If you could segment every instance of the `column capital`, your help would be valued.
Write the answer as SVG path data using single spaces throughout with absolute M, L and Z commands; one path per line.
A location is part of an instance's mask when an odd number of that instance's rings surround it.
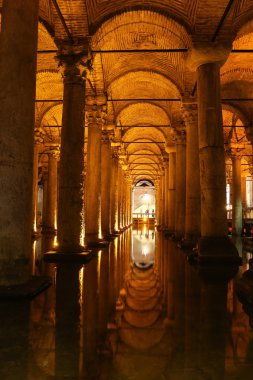
M 58 65 L 62 71 L 62 75 L 64 79 L 64 83 L 68 83 L 83 84 L 87 74 L 87 71 L 90 71 L 92 67 L 91 62 L 91 58 L 88 52 L 88 46 L 80 45 L 69 45 L 65 43 L 65 44 L 60 45 L 57 53 L 56 60 L 58 61 Z
M 44 138 L 45 134 L 44 130 L 40 127 L 35 127 L 34 132 L 34 143 L 36 144 L 40 144 L 44 142 Z
M 102 133 L 101 142 L 104 144 L 110 144 L 110 135 L 111 133 L 106 130 L 103 130 Z
M 46 153 L 48 154 L 48 157 L 56 158 L 59 159 L 60 155 L 60 150 L 59 146 L 52 146 L 51 148 L 50 146 Z
M 244 148 L 245 150 L 245 145 L 243 144 L 238 143 L 234 143 L 230 142 L 227 146 L 226 150 L 225 151 L 226 155 L 232 159 L 241 159 L 243 154 Z
M 99 124 L 104 130 L 103 126 L 106 124 L 107 114 L 107 102 L 105 96 L 101 95 L 102 96 L 90 96 L 86 97 L 85 112 L 86 110 L 86 118 L 87 124 Z
M 183 103 L 182 106 L 182 114 L 184 121 L 186 125 L 190 125 L 197 122 L 198 118 L 198 108 L 197 103 Z
M 186 62 L 189 69 L 195 71 L 199 66 L 210 63 L 215 63 L 221 67 L 226 61 L 231 51 L 231 43 L 203 42 L 194 42 L 192 48 L 189 50 L 188 55 Z
M 186 143 L 186 129 L 184 123 L 180 121 L 176 126 L 175 124 L 174 133 L 174 140 L 176 145 L 180 144 L 181 145 Z

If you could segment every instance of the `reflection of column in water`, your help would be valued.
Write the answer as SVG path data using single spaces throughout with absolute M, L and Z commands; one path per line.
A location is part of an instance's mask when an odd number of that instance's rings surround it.
M 223 379 L 224 375 L 225 357 L 227 326 L 227 284 L 224 282 L 216 283 L 213 281 L 208 283 L 206 280 L 201 283 L 201 292 L 200 325 L 199 331 L 200 333 L 200 361 L 202 366 L 211 378 L 216 379 Z M 213 273 L 213 277 L 215 278 L 215 273 Z
M 167 239 L 163 239 L 163 248 L 162 252 L 163 260 L 163 285 L 162 283 L 163 289 L 163 303 L 165 304 L 167 300 L 167 295 L 168 291 L 167 287 L 168 277 L 168 241 Z
M 112 310 L 115 303 L 115 294 L 114 271 L 114 243 L 113 243 L 109 245 L 109 253 L 108 251 L 109 257 L 109 275 L 108 279 L 109 283 L 109 309 Z
M 29 323 L 30 302 L 22 300 L 22 302 L 14 302 L 8 301 L 1 305 L 0 312 L 0 322 L 1 326 L 0 331 L 0 350 L 1 354 L 0 377 L 2 379 L 10 379 L 27 380 L 28 376 L 28 345 Z
M 107 247 L 105 251 L 104 249 L 101 255 L 100 267 L 99 296 L 99 310 L 98 314 L 99 318 L 98 325 L 98 336 L 99 340 L 105 338 L 105 334 L 107 329 L 107 324 L 109 313 L 109 291 L 110 293 L 108 278 L 109 280 L 109 247 Z
M 96 378 L 96 371 L 97 359 L 96 354 L 97 350 L 98 324 L 98 300 L 99 278 L 99 271 L 100 273 L 99 263 L 98 259 L 93 259 L 85 266 L 84 275 L 84 301 L 83 324 L 83 335 L 84 357 L 84 365 L 86 369 L 87 378 Z
M 124 275 L 127 270 L 128 270 L 130 263 L 131 252 L 131 248 L 132 230 L 130 229 L 129 228 L 126 232 L 126 243 L 124 255 L 124 263 L 125 261 L 124 268 Z
M 31 360 L 29 364 L 29 379 L 33 379 L 38 378 L 38 366 L 46 375 L 54 376 L 55 372 L 55 288 L 52 286 L 32 300 L 30 307 L 30 324 L 29 341 L 32 342 L 32 356 L 36 363 L 34 367 Z M 51 277 L 53 278 L 55 274 L 55 270 L 52 264 L 51 266 Z
M 182 253 L 178 248 L 174 247 L 175 255 L 175 268 L 174 266 L 175 274 L 175 309 L 174 327 L 173 331 L 174 335 L 174 346 L 175 344 L 174 354 L 177 356 L 173 358 L 173 363 L 180 367 L 184 367 L 185 343 L 185 257 Z
M 186 348 L 186 360 L 185 362 L 186 368 L 192 368 L 198 370 L 201 365 L 200 359 L 199 346 L 199 331 L 201 327 L 200 318 L 200 304 L 201 286 L 199 277 L 197 275 L 196 270 L 192 266 L 186 265 L 185 281 L 186 291 L 185 316 L 185 330 L 186 340 L 185 344 Z
M 80 288 L 79 273 L 82 265 L 70 264 L 57 264 L 56 279 L 56 324 L 55 367 L 56 376 L 63 378 L 67 376 L 72 377 L 79 377 L 79 371 L 80 345 L 81 340 L 80 327 L 80 315 L 81 311 L 80 302 L 81 286 Z
M 175 265 L 175 255 L 176 253 L 172 246 L 172 242 L 168 240 L 167 253 L 168 257 L 167 266 L 167 286 L 166 284 L 167 292 L 167 318 L 171 321 L 173 321 L 175 317 L 175 277 L 176 275 L 175 270 L 176 272 Z

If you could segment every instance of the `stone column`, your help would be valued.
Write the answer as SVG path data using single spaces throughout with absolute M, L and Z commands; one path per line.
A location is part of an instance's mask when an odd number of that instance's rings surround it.
M 200 221 L 201 217 L 200 210 L 200 187 L 199 164 L 198 134 L 198 124 L 197 103 L 184 103 L 183 105 L 183 115 L 186 127 L 186 203 L 185 226 L 185 234 L 186 244 L 195 244 L 200 235 Z
M 35 131 L 34 145 L 33 164 L 33 187 L 32 206 L 33 214 L 32 218 L 33 222 L 33 235 L 36 236 L 37 232 L 37 208 L 38 188 L 38 176 L 39 158 L 39 154 L 40 144 L 43 140 L 41 139 L 39 131 Z
M 232 157 L 232 234 L 241 236 L 242 226 L 242 207 L 241 184 L 241 157 L 235 154 Z
M 43 199 L 42 216 L 42 229 L 44 229 L 46 216 L 47 206 L 47 196 L 48 178 L 48 168 L 44 166 L 43 166 L 42 170 L 43 176 Z
M 174 152 L 170 152 L 169 155 L 169 174 L 168 179 L 169 183 L 168 198 L 168 230 L 172 235 L 175 231 L 175 209 L 176 189 L 176 153 Z
M 32 251 L 31 233 L 32 229 L 33 160 L 34 106 L 36 82 L 36 61 L 38 22 L 38 0 L 20 0 L 12 1 L 4 0 L 2 6 L 0 53 L 0 116 L 1 152 L 0 175 L 1 180 L 0 191 L 0 285 L 8 285 L 25 283 L 31 276 L 30 260 Z
M 58 57 L 63 62 L 64 68 L 63 76 L 64 80 L 63 109 L 61 141 L 61 154 L 59 172 L 59 192 L 58 215 L 57 227 L 58 229 L 58 252 L 63 253 L 79 253 L 83 251 L 83 243 L 82 239 L 83 235 L 83 208 L 84 154 L 84 115 L 85 93 L 85 83 L 78 64 L 80 56 L 70 52 L 69 55 Z
M 118 160 L 116 152 L 114 150 L 112 158 L 112 179 L 110 192 L 111 200 L 111 230 L 113 234 L 118 233 L 118 182 Z
M 47 188 L 47 193 L 46 198 L 47 202 L 46 207 L 46 212 L 44 220 L 45 222 L 43 232 L 48 233 L 56 233 L 57 204 L 58 176 L 58 159 L 59 151 L 53 149 L 48 152 L 48 165 Z
M 160 225 L 160 180 L 156 180 L 155 182 L 156 190 L 156 224 L 158 228 Z
M 119 163 L 118 172 L 118 227 L 121 232 L 123 226 L 122 225 L 122 221 L 123 197 L 123 180 L 122 169 L 120 165 Z
M 227 236 L 226 199 L 225 162 L 223 134 L 220 89 L 220 67 L 226 60 L 230 52 L 229 48 L 219 45 L 210 44 L 212 43 L 197 47 L 191 51 L 191 59 L 197 69 L 198 116 L 199 148 L 200 170 L 201 202 L 201 237 L 198 243 L 199 261 L 213 260 L 219 261 L 223 260 L 236 262 L 240 261 L 235 247 Z
M 162 216 L 162 229 L 165 230 L 167 229 L 167 188 L 168 177 L 167 172 L 168 163 L 166 158 L 162 158 L 164 159 L 163 164 L 162 186 L 162 198 L 161 202 Z
M 164 181 L 165 183 L 164 176 L 164 170 L 162 167 L 162 173 L 160 178 L 159 195 L 159 224 L 161 229 L 163 228 L 164 220 Z
M 246 202 L 247 204 L 246 199 L 246 177 L 244 176 L 242 177 L 241 178 L 241 192 L 242 202 L 243 208 L 246 208 L 247 205 Z
M 111 158 L 111 151 L 109 138 L 107 133 L 105 131 L 102 135 L 101 160 L 101 223 L 102 235 L 105 237 L 111 234 L 111 226 L 110 222 L 111 204 L 110 192 L 111 184 L 111 169 L 112 165 Z
M 164 164 L 165 175 L 164 192 L 164 210 L 165 208 L 164 215 L 164 227 L 167 231 L 168 229 L 169 210 L 168 208 L 170 207 L 168 206 L 169 202 L 168 198 L 169 194 L 169 161 L 167 158 Z
M 85 214 L 85 241 L 87 245 L 97 245 L 101 240 L 101 145 L 102 135 L 103 113 L 103 107 L 99 98 L 95 98 L 95 102 L 92 106 L 93 110 L 88 113 L 88 137 L 87 160 L 86 184 L 85 191 L 86 207 Z
M 185 234 L 185 214 L 186 192 L 186 146 L 185 131 L 182 130 L 178 132 L 176 139 L 176 193 L 175 208 L 176 206 L 175 215 L 175 235 L 177 240 L 181 240 Z

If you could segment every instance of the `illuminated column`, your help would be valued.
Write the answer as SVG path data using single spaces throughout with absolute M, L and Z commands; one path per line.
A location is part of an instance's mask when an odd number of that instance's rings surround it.
M 43 167 L 42 169 L 43 173 L 43 199 L 42 216 L 42 230 L 44 230 L 45 226 L 46 219 L 47 207 L 47 196 L 48 178 L 48 168 L 44 166 Z
M 125 229 L 126 225 L 125 219 L 126 217 L 126 191 L 125 174 L 123 170 L 122 175 L 122 206 L 122 228 Z
M 164 168 L 162 168 L 162 172 L 160 180 L 159 195 L 160 195 L 159 200 L 159 224 L 161 228 L 163 228 L 164 218 L 164 181 Z
M 156 188 L 156 225 L 159 226 L 160 226 L 160 180 L 156 180 L 155 182 Z
M 169 182 L 169 162 L 167 158 L 164 163 L 164 225 L 165 229 L 168 229 L 168 221 L 169 217 L 168 202 Z
M 225 201 L 225 169 L 224 146 L 222 124 L 221 104 L 220 95 L 220 72 L 219 65 L 214 62 L 199 66 L 197 72 L 198 76 L 199 134 L 200 164 L 200 177 L 202 197 L 201 198 L 201 233 L 203 237 L 207 236 L 225 236 L 227 233 Z M 209 129 L 213 133 L 208 133 Z
M 247 208 L 245 207 L 247 207 L 246 196 L 246 177 L 244 176 L 242 177 L 241 178 L 241 189 L 242 203 L 243 207 Z
M 186 192 L 186 146 L 185 131 L 183 130 L 178 132 L 176 140 L 176 196 L 175 225 L 175 234 L 177 239 L 183 239 L 185 232 L 185 214 Z
M 222 121 L 222 116 L 220 90 L 220 67 L 226 60 L 230 52 L 230 48 L 210 43 L 193 49 L 190 53 L 192 62 L 197 70 L 198 113 L 199 154 L 200 166 L 201 208 L 201 237 L 198 242 L 198 246 L 199 260 L 223 260 L 235 262 L 239 262 L 238 252 L 233 244 L 227 235 L 226 198 L 225 160 Z
M 57 205 L 57 194 L 58 172 L 58 157 L 59 151 L 55 150 L 50 150 L 48 153 L 48 165 L 47 188 L 47 194 L 46 198 L 47 202 L 46 208 L 45 223 L 43 230 L 43 232 L 50 233 L 55 233 L 56 227 Z
M 174 152 L 170 152 L 169 155 L 169 172 L 168 179 L 169 183 L 168 198 L 168 229 L 170 233 L 174 233 L 175 231 L 175 208 L 176 188 L 176 153 Z
M 76 56 L 74 52 L 69 52 L 69 55 L 63 56 L 59 55 L 59 60 L 61 60 L 64 67 L 63 75 L 64 79 L 63 110 L 61 138 L 61 154 L 59 172 L 59 192 L 58 215 L 57 227 L 58 231 L 58 251 L 62 253 L 79 253 L 83 250 L 81 238 L 83 233 L 83 192 L 84 150 L 84 115 L 85 93 L 85 82 L 79 68 L 78 63 L 80 56 Z
M 85 191 L 86 206 L 85 213 L 85 240 L 86 244 L 90 245 L 99 243 L 101 236 L 101 146 L 103 117 L 106 106 L 102 104 L 106 100 L 103 98 L 96 97 L 96 103 L 91 105 L 92 111 L 89 112 L 88 121 L 88 137 L 87 160 L 87 169 Z
M 123 226 L 122 225 L 122 214 L 123 200 L 122 195 L 123 197 L 123 178 L 122 169 L 119 163 L 118 172 L 118 226 L 119 230 L 121 230 Z
M 33 218 L 32 216 L 33 224 L 33 233 L 36 234 L 37 230 L 37 208 L 38 188 L 38 177 L 39 157 L 39 153 L 40 145 L 43 141 L 41 129 L 37 128 L 35 130 L 34 144 L 33 165 L 33 195 L 32 200 Z
M 111 186 L 111 168 L 112 164 L 111 159 L 111 151 L 109 138 L 106 132 L 102 134 L 101 158 L 101 222 L 102 236 L 105 237 L 111 234 L 110 214 L 111 210 L 110 188 Z
M 242 227 L 242 207 L 241 184 L 241 157 L 235 154 L 233 154 L 231 160 L 232 158 L 232 233 L 235 235 L 241 235 Z
M 183 103 L 183 115 L 186 127 L 186 202 L 185 225 L 185 239 L 195 244 L 200 235 L 200 218 L 201 220 L 200 211 L 200 186 L 199 163 L 198 134 L 198 124 L 197 103 Z
M 114 151 L 112 157 L 112 179 L 110 191 L 111 203 L 111 229 L 112 233 L 117 233 L 118 231 L 118 162 L 117 155 L 116 151 Z
M 132 186 L 131 188 L 132 182 L 131 177 L 128 175 L 126 179 L 127 185 L 126 193 L 127 195 L 127 225 L 129 226 L 132 222 L 132 206 L 131 202 L 132 196 Z
M 36 68 L 38 20 L 38 9 L 39 1 L 21 0 L 12 1 L 4 0 L 2 6 L 0 57 L 0 117 L 1 151 L 0 176 L 1 180 L 0 197 L 0 286 L 25 283 L 30 277 L 30 260 L 32 249 L 31 233 L 32 229 L 33 159 L 33 144 L 36 78 Z

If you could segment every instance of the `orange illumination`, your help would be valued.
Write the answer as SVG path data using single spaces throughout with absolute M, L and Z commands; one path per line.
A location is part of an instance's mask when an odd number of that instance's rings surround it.
M 55 235 L 53 243 L 53 247 L 56 248 L 58 245 L 57 235 L 56 237 Z

